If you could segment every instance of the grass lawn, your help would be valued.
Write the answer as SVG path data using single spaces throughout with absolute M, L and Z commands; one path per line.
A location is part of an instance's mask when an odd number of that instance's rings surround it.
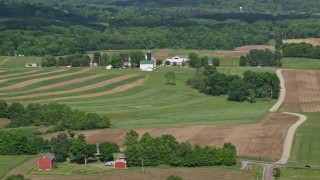
M 39 64 L 40 66 L 41 64 L 41 57 L 32 57 L 34 56 L 26 57 L 18 57 L 18 56 L 14 58 L 9 60 L 10 61 L 7 61 L 3 64 L 0 66 L 3 68 L 26 68 L 25 65 L 26 63 L 30 62 L 34 62 Z M 1 59 L 0 62 L 1 63 L 2 58 L 3 60 L 6 59 L 1 56 L 0 59 Z
M 19 165 L 30 158 L 35 157 L 34 155 L 0 155 L 0 179 L 4 177 L 6 173 L 12 169 L 13 168 Z
M 293 69 L 320 69 L 320 59 L 316 59 L 302 58 L 286 58 L 282 59 L 282 68 L 288 69 L 292 68 Z
M 301 125 L 298 129 L 295 134 L 291 156 L 289 162 L 294 163 L 303 164 L 320 165 L 320 143 L 319 139 L 320 135 L 320 113 L 304 113 L 308 118 L 306 122 Z
M 320 170 L 316 169 L 309 169 L 291 168 L 281 168 L 281 174 L 280 179 L 283 180 L 294 180 L 292 179 L 301 180 L 313 180 L 320 179 Z
M 228 56 L 224 57 L 218 57 L 220 60 L 220 67 L 238 67 L 239 65 L 240 57 L 238 56 Z
M 119 171 L 119 170 L 111 168 L 107 168 L 102 166 L 94 166 L 89 164 L 87 165 L 82 164 L 70 163 L 64 162 L 66 163 L 59 163 L 56 168 L 51 171 L 40 171 L 40 173 L 37 169 L 37 167 L 33 167 L 29 174 L 36 175 L 74 175 L 78 174 L 85 175 L 103 173 L 115 171 Z M 85 172 L 81 173 L 77 173 L 77 170 L 85 170 Z

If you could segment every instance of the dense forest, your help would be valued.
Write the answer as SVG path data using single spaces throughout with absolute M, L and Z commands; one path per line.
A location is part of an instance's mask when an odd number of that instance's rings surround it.
M 219 0 L 201 0 L 197 1 L 187 0 L 165 0 L 161 1 L 153 0 L 93 0 L 89 1 L 81 0 L 1 0 L 0 5 L 0 55 L 11 55 L 18 54 L 42 56 L 49 55 L 63 55 L 86 52 L 91 50 L 114 49 L 142 49 L 165 48 L 200 49 L 232 49 L 239 46 L 251 44 L 267 44 L 271 39 L 294 38 L 320 37 L 318 16 L 317 12 L 320 2 L 315 0 L 306 1 L 302 4 L 297 0 L 284 0 L 280 1 L 272 0 L 267 1 L 261 0 L 231 0 L 227 1 Z

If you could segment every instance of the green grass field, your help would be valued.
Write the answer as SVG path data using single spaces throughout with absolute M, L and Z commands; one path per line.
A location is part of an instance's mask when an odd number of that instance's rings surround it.
M 26 57 L 22 57 L 16 56 L 18 57 L 13 58 L 8 61 L 7 61 L 1 65 L 1 68 L 26 68 L 26 63 L 30 62 L 34 62 L 39 64 L 40 66 L 41 64 L 41 57 L 32 57 L 34 56 Z M 0 56 L 0 65 L 4 60 L 5 59 L 9 57 Z
M 320 69 L 320 59 L 316 59 L 300 58 L 284 58 L 282 61 L 282 68 L 287 69 Z
M 30 158 L 35 157 L 34 155 L 0 155 L 0 179 L 4 177 L 6 173 L 12 169 L 13 168 L 19 165 Z
M 320 179 L 320 170 L 316 169 L 308 169 L 290 168 L 281 168 L 281 174 L 280 179 L 283 180 L 313 180 Z
M 305 164 L 320 165 L 320 143 L 319 139 L 320 135 L 320 113 L 305 113 L 305 114 L 308 118 L 306 122 L 301 125 L 296 132 L 293 144 L 290 161 L 292 163 Z

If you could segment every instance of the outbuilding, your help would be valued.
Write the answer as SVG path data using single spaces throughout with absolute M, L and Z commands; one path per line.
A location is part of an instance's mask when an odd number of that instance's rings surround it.
M 38 63 L 34 62 L 28 62 L 27 64 L 26 62 L 26 67 L 38 67 Z
M 153 61 L 140 61 L 140 70 L 145 71 L 153 71 L 155 67 L 155 62 Z
M 124 160 L 118 160 L 114 162 L 114 168 L 121 169 L 126 169 L 127 167 L 127 162 Z
M 52 170 L 54 166 L 54 162 L 55 156 L 53 155 L 54 154 L 48 153 L 38 159 L 38 171 Z

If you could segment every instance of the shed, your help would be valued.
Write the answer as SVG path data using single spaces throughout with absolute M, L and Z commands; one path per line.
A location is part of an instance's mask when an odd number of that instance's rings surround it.
M 26 62 L 26 67 L 38 67 L 38 63 L 34 62 L 28 62 L 27 64 Z
M 140 61 L 140 70 L 145 71 L 153 71 L 153 70 L 155 67 L 155 62 L 153 61 Z
M 126 169 L 127 167 L 127 162 L 124 160 L 118 160 L 114 162 L 114 168 L 121 169 Z
M 51 170 L 52 170 L 53 166 L 54 166 L 54 162 L 55 156 L 52 154 L 50 153 L 48 153 L 44 155 L 38 159 L 38 171 Z
M 108 65 L 106 68 L 108 70 L 110 70 L 114 67 L 112 65 Z

